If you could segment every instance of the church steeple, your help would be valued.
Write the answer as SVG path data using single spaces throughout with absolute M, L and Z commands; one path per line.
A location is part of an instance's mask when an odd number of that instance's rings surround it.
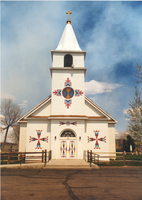
M 73 29 L 71 23 L 69 16 L 70 13 L 71 15 L 71 12 L 69 11 L 65 13 L 68 14 L 68 20 L 64 30 L 62 36 L 60 40 L 57 48 L 56 49 L 56 50 L 67 51 L 82 51 L 81 48 L 80 48 L 77 40 Z
M 51 50 L 52 58 L 52 67 L 50 68 L 52 77 L 52 98 L 51 115 L 83 115 L 84 111 L 84 78 L 86 70 L 84 66 L 84 62 L 86 53 L 86 51 L 81 50 L 78 43 L 71 24 L 70 21 L 69 14 L 71 14 L 70 11 L 67 12 L 68 16 L 68 20 L 57 48 L 55 49 L 57 50 Z

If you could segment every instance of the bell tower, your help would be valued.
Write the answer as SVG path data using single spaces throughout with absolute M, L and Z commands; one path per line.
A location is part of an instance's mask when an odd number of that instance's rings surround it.
M 83 115 L 84 113 L 85 106 L 84 99 L 84 80 L 86 69 L 84 66 L 84 62 L 86 53 L 86 51 L 82 51 L 78 43 L 74 32 L 71 24 L 70 17 L 71 12 L 69 11 L 65 14 L 68 14 L 68 20 L 56 50 L 51 50 L 52 60 L 52 67 L 50 68 L 51 72 L 52 80 L 52 98 L 51 115 Z

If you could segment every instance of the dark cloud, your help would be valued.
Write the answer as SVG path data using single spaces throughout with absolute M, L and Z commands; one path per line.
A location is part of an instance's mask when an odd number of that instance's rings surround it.
M 123 82 L 121 83 L 125 82 L 125 84 L 129 84 L 129 86 L 134 86 L 132 85 L 136 84 L 136 79 L 133 74 L 134 72 L 134 63 L 131 61 L 127 61 L 129 60 L 125 61 L 124 61 L 116 64 L 113 69 L 114 78 L 116 81 L 117 82 Z
M 18 104 L 22 104 L 26 102 L 23 112 L 27 112 L 51 93 L 51 78 L 49 69 L 52 65 L 50 50 L 56 48 L 66 24 L 67 18 L 66 11 L 72 11 L 71 19 L 73 28 L 80 46 L 83 50 L 87 50 L 85 65 L 87 67 L 86 80 L 88 83 L 92 80 L 99 82 L 104 82 L 112 86 L 121 85 L 121 87 L 113 89 L 110 93 L 106 87 L 102 94 L 90 95 L 101 107 L 114 116 L 117 120 L 123 122 L 116 126 L 118 130 L 126 130 L 125 117 L 123 113 L 124 109 L 128 108 L 128 104 L 134 94 L 134 87 L 136 84 L 136 79 L 133 74 L 135 63 L 141 63 L 142 39 L 142 16 L 141 12 L 142 8 L 142 2 L 115 2 L 75 1 L 61 1 L 57 2 L 45 1 L 24 2 L 20 1 L 4 2 L 4 0 L 1 4 L 2 47 L 2 95 L 6 97 L 14 97 Z

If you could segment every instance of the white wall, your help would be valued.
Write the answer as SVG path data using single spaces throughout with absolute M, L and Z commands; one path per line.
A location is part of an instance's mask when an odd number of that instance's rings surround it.
M 92 106 L 86 101 L 85 102 L 85 114 L 88 116 L 94 116 L 99 117 L 100 116 L 101 117 L 105 115 L 103 115 Z
M 114 124 L 108 124 L 108 123 L 104 121 L 74 120 L 69 119 L 55 120 L 37 120 L 31 119 L 33 120 L 28 120 L 27 126 L 26 128 L 26 123 L 21 123 L 20 126 L 20 134 L 19 151 L 24 152 L 24 151 L 31 152 L 39 152 L 39 151 L 47 149 L 48 151 L 52 149 L 52 158 L 55 159 L 60 159 L 60 139 L 62 139 L 60 136 L 63 131 L 67 129 L 71 130 L 76 134 L 76 138 L 71 138 L 76 140 L 76 158 L 79 159 L 83 159 L 83 151 L 86 150 L 92 150 L 92 152 L 102 155 L 106 155 L 105 154 L 101 154 L 101 152 L 115 152 L 115 131 Z M 33 137 L 37 138 L 37 134 L 36 130 L 42 130 L 40 139 L 41 138 L 49 136 L 48 137 L 48 143 L 44 141 L 40 141 L 42 149 L 36 149 L 37 143 L 37 141 L 35 141 L 29 142 L 30 135 L 32 137 Z M 97 141 L 92 141 L 88 143 L 88 137 L 96 138 L 95 135 L 94 130 L 99 130 L 99 133 L 98 138 L 102 138 L 102 137 L 106 136 L 106 143 L 102 141 L 99 141 L 99 145 L 100 149 L 95 149 L 95 142 Z M 60 125 L 59 121 L 66 123 L 68 120 L 71 124 L 73 122 L 77 122 L 77 125 Z M 79 137 L 81 137 L 81 140 L 79 140 Z M 55 137 L 56 135 L 56 139 L 55 141 Z
M 101 154 L 99 153 L 105 152 L 109 152 L 109 140 L 108 127 L 108 123 L 104 121 L 88 121 L 87 125 L 86 142 L 86 150 L 92 150 L 92 152 L 100 155 L 105 156 L 105 154 Z M 96 149 L 95 146 L 96 141 L 92 141 L 88 143 L 88 136 L 92 138 L 93 138 L 97 139 L 96 138 L 94 131 L 96 130 L 100 131 L 99 132 L 98 138 L 101 138 L 106 137 L 106 143 L 102 141 L 98 141 L 99 145 L 99 148 L 101 149 Z M 104 159 L 107 160 L 109 159 Z
M 46 104 L 40 107 L 42 108 L 38 108 L 37 111 L 36 111 L 30 116 L 49 116 L 51 113 L 51 100 L 46 103 L 44 103 Z
M 108 124 L 108 128 L 109 140 L 109 152 L 116 152 L 115 136 L 115 124 L 110 124 L 112 123 Z
M 27 130 L 26 147 L 26 151 L 29 152 L 39 152 L 46 149 L 49 151 L 50 149 L 50 130 L 51 132 L 50 120 L 36 120 L 32 119 L 34 120 L 28 120 L 27 125 Z M 37 130 L 42 130 L 40 138 L 43 138 L 48 136 L 48 143 L 44 141 L 40 141 L 41 144 L 41 148 L 43 149 L 36 149 L 37 145 L 37 141 L 35 141 L 29 142 L 30 136 L 33 137 L 38 138 L 37 135 L 36 129 Z
M 19 146 L 19 152 L 25 152 L 26 150 L 26 145 L 27 131 L 27 123 L 26 122 L 24 123 L 20 123 L 20 131 Z
M 84 73 L 83 69 L 82 71 L 73 70 L 72 73 L 70 71 L 66 70 L 62 71 L 58 70 L 53 70 L 52 73 L 52 100 L 51 115 L 84 115 L 84 93 Z M 70 107 L 68 109 L 65 105 L 65 97 L 64 99 L 63 95 L 59 96 L 54 95 L 53 92 L 58 89 L 59 89 L 63 90 L 65 87 L 65 82 L 67 79 L 68 77 L 72 83 L 72 86 L 71 86 L 74 90 L 77 89 L 81 90 L 83 92 L 82 96 L 76 96 L 74 95 L 71 99 L 72 102 Z
M 74 67 L 84 67 L 84 53 L 73 53 L 68 52 L 64 53 L 53 53 L 53 60 L 52 67 L 64 67 L 64 56 L 67 54 L 69 54 L 73 56 L 73 63 Z

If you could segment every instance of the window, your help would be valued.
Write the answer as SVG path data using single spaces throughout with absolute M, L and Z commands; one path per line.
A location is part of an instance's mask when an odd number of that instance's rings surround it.
M 73 63 L 73 59 L 72 55 L 68 54 L 67 53 L 64 57 L 64 67 L 71 67 Z
M 61 135 L 61 137 L 75 137 L 75 134 L 70 130 L 65 130 Z
M 68 99 L 72 98 L 74 94 L 74 90 L 70 87 L 65 87 L 62 92 L 63 96 L 67 99 Z

